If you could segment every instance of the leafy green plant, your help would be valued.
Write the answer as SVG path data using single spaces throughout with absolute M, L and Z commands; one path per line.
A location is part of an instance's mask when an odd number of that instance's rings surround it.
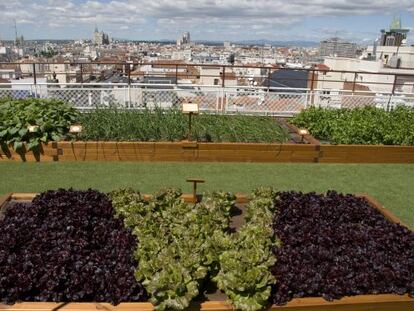
M 68 131 L 70 126 L 78 119 L 78 113 L 74 108 L 64 102 L 55 100 L 33 99 L 14 100 L 5 98 L 0 100 L 0 144 L 4 147 L 11 145 L 18 152 L 22 152 L 25 146 L 27 150 L 37 151 L 41 143 L 46 143 L 50 141 L 57 141 L 63 138 Z M 29 125 L 38 126 L 37 130 L 33 133 L 29 132 L 28 127 Z
M 276 192 L 271 189 L 262 188 L 254 191 L 247 210 L 246 223 L 242 228 L 231 237 L 226 248 L 219 257 L 220 271 L 214 279 L 217 283 L 218 287 L 225 292 L 229 299 L 236 309 L 246 311 L 254 311 L 263 309 L 268 303 L 269 298 L 271 291 L 271 285 L 275 283 L 275 279 L 270 272 L 270 268 L 275 264 L 276 260 L 271 251 L 272 246 L 281 244 L 274 235 L 271 224 L 276 209 L 274 203 L 276 196 Z
M 368 107 L 352 109 L 328 109 L 311 107 L 301 112 L 291 120 L 294 125 L 307 128 L 315 136 L 320 139 L 329 141 L 334 144 L 366 144 L 375 145 L 379 144 L 390 145 L 414 145 L 414 108 L 400 106 L 388 112 L 382 109 L 372 107 Z
M 198 295 L 200 284 L 209 276 L 217 273 L 219 265 L 219 255 L 227 241 L 225 231 L 229 227 L 230 209 L 234 201 L 234 196 L 227 193 L 213 193 L 205 196 L 203 202 L 196 205 L 186 203 L 180 198 L 181 192 L 176 189 L 168 189 L 157 194 L 149 201 L 144 200 L 139 192 L 129 189 L 124 189 L 111 192 L 110 196 L 117 215 L 123 217 L 125 225 L 130 228 L 139 241 L 135 254 L 138 264 L 136 275 L 137 280 L 143 284 L 150 296 L 150 300 L 158 310 L 172 309 L 181 310 L 188 307 L 192 299 Z
M 178 109 L 171 109 L 165 110 L 160 108 L 140 110 L 127 110 L 114 108 L 98 108 L 89 112 L 82 114 L 80 121 L 84 126 L 84 132 L 78 137 L 83 140 L 124 141 L 179 141 L 187 138 L 188 124 L 188 117 Z M 213 142 L 283 142 L 287 140 L 287 134 L 273 118 L 256 116 L 200 114 L 193 118 L 192 138 L 198 141 Z

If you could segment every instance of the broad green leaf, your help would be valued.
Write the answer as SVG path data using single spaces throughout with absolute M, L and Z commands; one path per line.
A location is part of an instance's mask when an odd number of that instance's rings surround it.
M 15 151 L 21 151 L 21 150 L 23 147 L 23 143 L 19 141 L 15 141 L 17 142 L 14 142 L 13 147 Z

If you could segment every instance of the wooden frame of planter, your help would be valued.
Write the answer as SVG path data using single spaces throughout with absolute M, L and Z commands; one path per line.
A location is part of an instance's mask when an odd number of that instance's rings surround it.
M 177 142 L 138 142 L 70 141 L 52 142 L 41 146 L 38 153 L 30 152 L 16 153 L 10 146 L 8 151 L 0 149 L 0 162 L 9 160 L 22 161 L 138 161 L 212 162 L 242 162 L 275 163 L 280 162 L 305 163 L 414 163 L 414 146 L 359 145 L 323 145 L 310 134 L 300 135 L 298 128 L 284 120 L 278 120 L 287 130 L 294 141 L 299 142 L 303 140 L 303 143 L 218 143 L 192 142 L 187 141 Z
M 406 295 L 381 294 L 379 295 L 361 295 L 349 297 L 345 297 L 341 299 L 329 302 L 320 297 L 304 298 L 297 298 L 282 306 L 272 306 L 267 310 L 310 311 L 316 311 L 320 310 L 333 311 L 391 311 L 395 310 L 404 311 L 410 311 L 414 309 L 414 299 Z M 94 311 L 98 310 L 117 311 L 130 311 L 134 310 L 145 311 L 151 311 L 155 309 L 151 303 L 122 303 L 116 306 L 106 303 L 55 303 L 33 302 L 25 302 L 12 305 L 0 304 L 0 310 L 19 311 L 54 311 L 58 310 L 67 311 Z M 370 205 L 381 213 L 385 218 L 394 223 L 398 223 L 405 226 L 403 222 L 391 212 L 381 205 L 378 201 L 367 194 L 359 194 L 358 196 L 366 199 Z M 231 311 L 235 308 L 230 304 L 223 301 L 208 301 L 201 304 L 199 307 L 191 306 L 190 310 L 213 311 Z M 11 193 L 0 198 L 0 209 L 3 208 L 8 201 L 13 200 L 30 201 L 37 195 L 34 193 Z M 247 203 L 249 200 L 249 196 L 242 194 L 236 194 L 236 203 Z M 183 194 L 183 199 L 189 202 L 192 202 L 192 194 Z M 144 198 L 150 198 L 150 195 L 144 195 Z
M 24 159 L 18 154 L 12 151 L 8 156 L 0 151 L 0 162 L 5 161 L 72 161 L 162 161 L 187 162 L 245 162 L 268 163 L 387 163 L 414 163 L 414 146 L 386 146 L 364 145 L 330 145 L 308 144 L 223 143 L 173 142 L 84 142 L 76 141 L 74 142 L 57 142 L 42 146 L 44 152 L 37 156 L 30 153 L 24 155 Z

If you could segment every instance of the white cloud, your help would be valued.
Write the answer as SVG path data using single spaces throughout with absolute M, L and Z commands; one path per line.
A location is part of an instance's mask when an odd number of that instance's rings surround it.
M 370 0 L 254 0 L 116 0 L 109 1 L 83 0 L 8 0 L 0 5 L 0 24 L 10 24 L 14 18 L 20 24 L 30 24 L 42 29 L 59 28 L 63 31 L 67 27 L 93 27 L 94 23 L 109 31 L 133 29 L 146 27 L 154 33 L 160 33 L 168 35 L 185 30 L 190 30 L 201 35 L 205 32 L 216 32 L 218 38 L 239 30 L 248 34 L 271 34 L 278 30 L 288 29 L 306 18 L 380 14 L 402 10 L 414 13 L 414 0 L 380 0 L 374 2 Z

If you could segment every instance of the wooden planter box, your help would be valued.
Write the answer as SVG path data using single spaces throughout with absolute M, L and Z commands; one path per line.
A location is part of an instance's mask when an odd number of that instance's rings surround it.
M 310 144 L 224 143 L 171 142 L 95 142 L 91 141 L 83 142 L 78 141 L 74 142 L 55 142 L 42 146 L 42 154 L 36 155 L 31 152 L 20 155 L 13 151 L 6 154 L 0 150 L 0 161 L 70 161 L 158 161 L 191 162 L 246 162 L 269 163 L 287 162 L 296 163 L 414 163 L 414 146 L 389 146 L 359 145 L 322 145 L 314 143 Z
M 414 299 L 406 295 L 383 294 L 379 295 L 362 295 L 342 298 L 342 299 L 329 302 L 320 297 L 308 298 L 300 298 L 294 299 L 284 306 L 271 306 L 268 310 L 311 311 L 327 310 L 338 311 L 392 311 L 396 310 L 403 311 L 410 311 L 414 310 Z M 154 308 L 151 303 L 122 303 L 116 306 L 106 303 L 54 303 L 32 302 L 24 302 L 11 305 L 0 304 L 0 310 L 19 311 L 54 311 L 58 310 L 67 311 L 130 311 L 134 310 L 147 311 L 152 311 Z M 234 310 L 232 305 L 223 301 L 210 301 L 191 306 L 189 310 L 228 311 Z M 394 214 L 383 207 L 378 201 L 366 194 L 360 194 L 359 196 L 364 198 L 387 219 L 392 222 L 404 225 Z M 35 193 L 11 193 L 0 198 L 0 209 L 9 201 L 12 200 L 31 201 L 36 195 Z M 237 203 L 246 203 L 249 199 L 247 195 L 237 193 L 236 198 Z M 183 198 L 187 201 L 191 201 L 192 194 L 183 194 Z M 149 198 L 149 194 L 143 196 Z
M 242 162 L 275 163 L 279 162 L 304 163 L 414 163 L 414 146 L 385 146 L 363 145 L 323 145 L 310 134 L 301 136 L 297 127 L 285 121 L 281 121 L 295 141 L 304 143 L 209 143 L 184 141 L 178 142 L 139 142 L 71 141 L 52 142 L 48 144 L 43 144 L 37 154 L 31 152 L 15 153 L 11 147 L 6 152 L 0 148 L 0 161 L 14 160 L 19 161 L 160 161 L 189 162 Z

